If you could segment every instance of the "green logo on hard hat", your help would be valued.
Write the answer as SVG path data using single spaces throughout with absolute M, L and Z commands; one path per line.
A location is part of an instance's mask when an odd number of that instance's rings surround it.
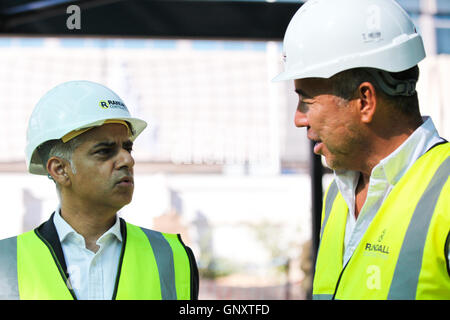
M 109 107 L 109 105 L 107 101 L 103 100 L 102 99 L 99 103 L 100 107 L 104 109 L 110 108 Z

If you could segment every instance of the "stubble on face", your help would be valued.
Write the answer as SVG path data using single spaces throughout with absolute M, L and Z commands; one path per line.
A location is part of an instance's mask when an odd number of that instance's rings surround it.
M 331 83 L 328 79 L 315 79 L 304 79 L 295 81 L 295 86 L 297 93 L 302 92 L 306 97 L 299 93 L 299 99 L 302 99 L 296 112 L 302 112 L 302 117 L 306 117 L 307 121 L 303 122 L 307 129 L 308 138 L 323 143 L 318 148 L 318 153 L 324 156 L 328 166 L 334 170 L 353 169 L 357 167 L 355 164 L 359 157 L 365 146 L 364 140 L 355 111 L 357 107 L 356 101 L 351 100 L 349 101 L 334 95 Z

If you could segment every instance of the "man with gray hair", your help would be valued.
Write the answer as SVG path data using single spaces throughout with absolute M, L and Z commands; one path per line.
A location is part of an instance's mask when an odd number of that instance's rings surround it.
M 28 171 L 33 174 L 46 175 L 55 182 L 60 202 L 59 208 L 51 215 L 50 219 L 35 229 L 20 235 L 0 241 L 0 299 L 80 299 L 87 300 L 112 299 L 198 299 L 198 271 L 193 253 L 182 241 L 180 235 L 163 233 L 136 226 L 118 217 L 117 213 L 122 207 L 131 202 L 134 189 L 133 167 L 135 163 L 132 154 L 133 142 L 147 125 L 145 121 L 131 117 L 125 104 L 114 92 L 100 84 L 88 81 L 71 81 L 56 86 L 41 98 L 30 117 L 27 135 L 26 156 Z
M 418 64 L 425 56 L 422 39 L 406 12 L 394 0 L 308 0 L 295 14 L 289 24 L 284 37 L 285 71 L 274 80 L 293 80 L 299 99 L 294 121 L 296 126 L 306 128 L 308 138 L 315 142 L 314 153 L 323 155 L 329 167 L 334 170 L 334 180 L 325 192 L 319 248 L 313 284 L 313 299 L 450 299 L 449 241 L 450 221 L 450 185 L 448 178 L 450 171 L 450 144 L 441 138 L 429 117 L 421 117 L 415 86 L 419 76 Z

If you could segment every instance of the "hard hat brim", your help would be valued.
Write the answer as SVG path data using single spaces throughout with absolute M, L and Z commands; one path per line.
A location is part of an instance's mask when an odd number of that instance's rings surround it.
M 426 55 L 423 44 L 422 39 L 419 34 L 415 34 L 408 37 L 403 37 L 402 41 L 398 41 L 387 46 L 370 51 L 338 58 L 324 63 L 311 66 L 307 66 L 299 67 L 295 65 L 292 66 L 272 79 L 272 82 L 309 78 L 329 78 L 338 73 L 347 70 L 360 67 L 381 69 L 390 72 L 398 72 L 406 70 L 417 64 L 424 59 Z M 411 52 L 410 56 L 404 56 L 403 52 Z

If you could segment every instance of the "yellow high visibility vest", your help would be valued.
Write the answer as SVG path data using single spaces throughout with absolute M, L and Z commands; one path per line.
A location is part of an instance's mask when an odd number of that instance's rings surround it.
M 327 190 L 323 206 L 321 236 L 316 265 L 313 289 L 313 299 L 450 299 L 450 271 L 447 260 L 446 247 L 450 240 L 450 182 L 448 178 L 450 171 L 450 144 L 446 143 L 434 147 L 417 160 L 391 191 L 375 216 L 347 264 L 343 266 L 344 237 L 348 208 L 334 181 Z
M 193 299 L 192 291 L 193 277 L 196 271 L 195 260 L 183 243 L 179 235 L 163 233 L 138 227 L 125 222 L 121 219 L 122 228 L 126 230 L 123 239 L 122 251 L 117 274 L 115 287 L 112 299 L 132 299 L 136 300 L 145 299 Z M 55 249 L 41 233 L 39 228 L 17 236 L 0 241 L 0 299 L 49 300 L 59 300 L 76 299 L 70 280 L 55 252 Z

